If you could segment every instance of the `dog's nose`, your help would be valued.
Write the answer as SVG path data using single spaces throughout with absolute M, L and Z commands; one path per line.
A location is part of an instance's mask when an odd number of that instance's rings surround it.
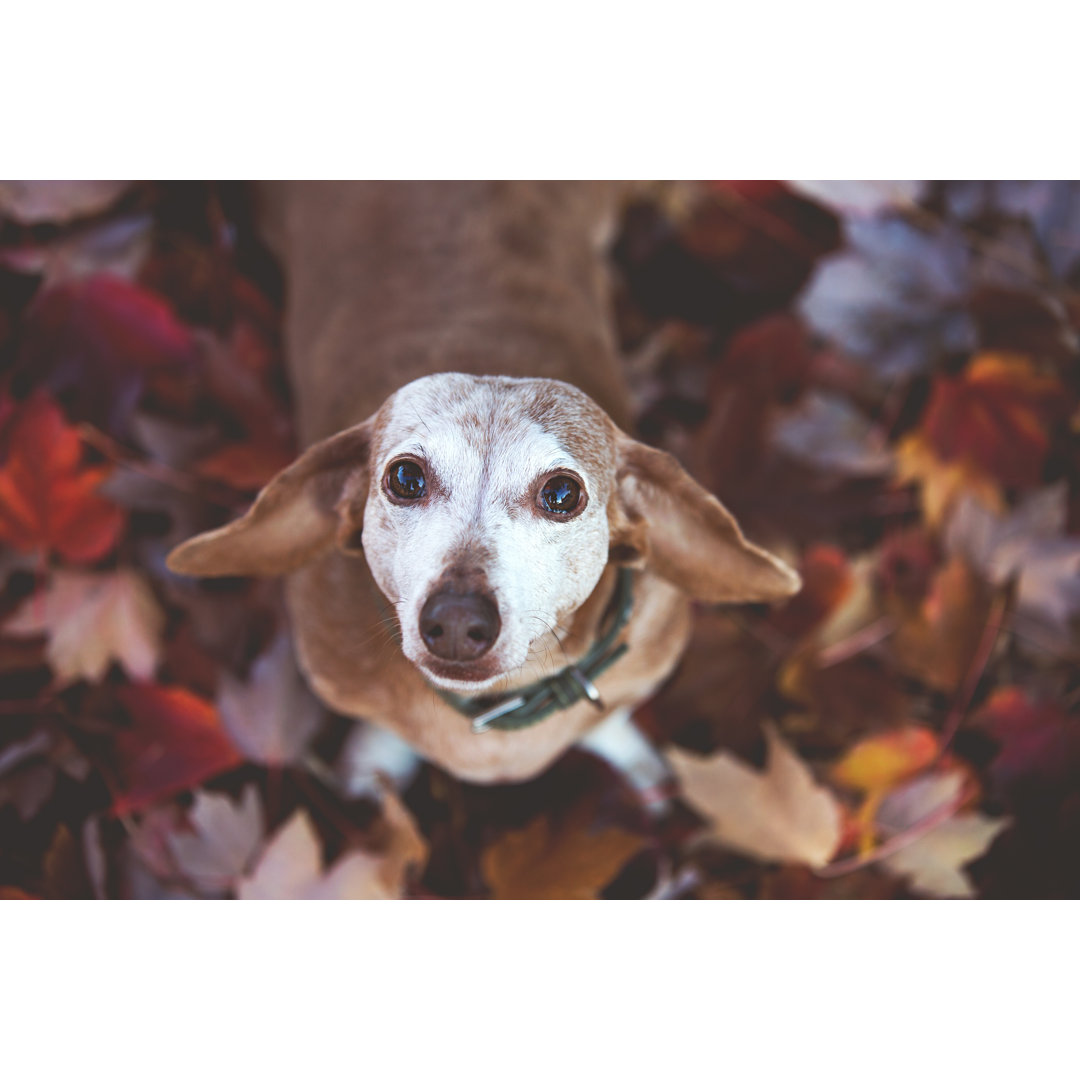
M 497 608 L 491 599 L 479 593 L 460 594 L 442 590 L 430 596 L 422 608 L 419 624 L 421 635 L 429 651 L 439 658 L 454 661 L 471 661 L 485 654 L 493 645 L 499 634 L 501 622 Z

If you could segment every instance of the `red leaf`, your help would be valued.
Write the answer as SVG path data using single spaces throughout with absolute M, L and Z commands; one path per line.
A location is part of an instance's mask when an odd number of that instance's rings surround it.
M 94 493 L 110 469 L 81 467 L 82 447 L 77 431 L 65 422 L 63 414 L 47 394 L 39 391 L 19 408 L 8 432 L 10 453 L 0 473 L 0 539 L 23 551 L 42 549 L 56 552 L 71 563 L 92 563 L 112 549 L 123 527 L 125 519 L 120 508 Z
M 803 637 L 832 614 L 850 594 L 853 587 L 853 577 L 850 565 L 843 551 L 830 545 L 816 545 L 805 553 L 799 568 L 803 581 L 803 589 L 782 607 L 771 614 L 769 620 L 773 628 L 792 640 Z
M 133 724 L 117 734 L 114 743 L 118 784 L 112 810 L 118 815 L 142 809 L 156 801 L 195 787 L 207 780 L 240 764 L 242 756 L 222 728 L 217 710 L 213 704 L 183 688 L 144 683 L 121 686 L 116 693 L 131 716 Z
M 163 298 L 121 277 L 100 274 L 89 277 L 65 281 L 39 294 L 27 313 L 19 364 L 39 381 L 44 377 L 55 391 L 76 387 L 80 396 L 80 411 L 94 421 L 123 431 L 127 413 L 137 400 L 146 373 L 192 362 L 197 355 L 193 335 Z
M 961 376 L 936 378 L 923 421 L 924 434 L 940 461 L 968 461 L 1006 487 L 1032 487 L 1040 481 L 1049 445 L 1049 428 L 1067 412 L 1063 385 L 1055 378 L 1040 374 L 1027 359 L 1001 354 L 985 354 L 976 359 Z
M 1000 751 L 991 766 L 991 773 L 1004 792 L 1012 798 L 1018 795 L 1043 795 L 1080 774 L 1080 719 L 1069 715 L 1057 703 L 1036 701 L 1018 687 L 1005 687 L 995 691 L 977 715 L 976 724 L 1001 743 Z

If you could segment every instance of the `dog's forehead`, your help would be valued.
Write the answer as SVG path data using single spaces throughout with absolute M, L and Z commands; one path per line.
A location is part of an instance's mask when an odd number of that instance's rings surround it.
M 550 380 L 440 374 L 422 378 L 402 388 L 386 403 L 377 452 L 384 457 L 410 452 L 430 457 L 436 465 L 467 467 L 478 460 L 508 483 L 529 478 L 547 469 L 572 468 L 598 479 L 611 469 L 614 441 L 608 417 L 591 399 L 568 384 Z

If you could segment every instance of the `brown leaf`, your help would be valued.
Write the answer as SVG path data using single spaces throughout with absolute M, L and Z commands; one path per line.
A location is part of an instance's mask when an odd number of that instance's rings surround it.
M 619 870 L 644 844 L 643 838 L 612 826 L 590 831 L 579 813 L 557 826 L 546 816 L 539 816 L 523 829 L 509 831 L 483 852 L 482 869 L 496 900 L 538 899 L 547 900 L 567 899 L 580 900 L 596 899 L 601 890 L 612 881 Z
M 957 689 L 967 672 L 985 629 L 990 612 L 991 593 L 962 558 L 953 557 L 934 576 L 927 597 L 915 608 L 896 597 L 889 603 L 899 626 L 890 641 L 894 657 L 902 670 L 936 689 L 951 692 Z

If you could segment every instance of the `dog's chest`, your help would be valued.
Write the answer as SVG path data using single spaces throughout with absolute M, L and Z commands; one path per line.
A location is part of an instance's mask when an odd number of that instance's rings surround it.
M 473 733 L 469 719 L 448 705 L 399 651 L 392 607 L 380 596 L 363 561 L 333 554 L 311 564 L 289 578 L 287 596 L 301 663 L 314 690 L 329 706 L 345 715 L 371 720 L 395 732 L 429 760 L 466 781 L 484 783 L 523 781 L 539 774 L 613 709 L 636 705 L 672 670 L 690 632 L 690 605 L 680 592 L 653 575 L 641 574 L 635 592 L 633 613 L 623 637 L 630 649 L 597 679 L 604 710 L 584 701 L 555 712 L 534 725 L 518 731 Z M 523 677 L 527 680 L 551 675 L 562 665 L 562 659 L 554 656 L 536 662 Z

